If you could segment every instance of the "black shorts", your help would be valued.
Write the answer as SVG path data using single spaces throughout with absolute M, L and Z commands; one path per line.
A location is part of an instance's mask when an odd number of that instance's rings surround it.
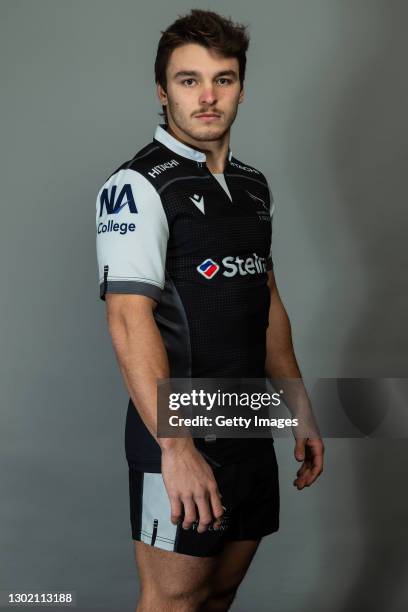
M 161 474 L 129 469 L 130 516 L 133 539 L 166 550 L 199 557 L 206 557 L 219 555 L 226 541 L 256 540 L 279 530 L 279 510 L 280 506 L 279 489 L 278 466 L 273 443 L 266 450 L 242 461 L 218 467 L 212 467 L 221 495 L 225 510 L 220 529 L 214 530 L 211 526 L 203 533 L 197 533 L 197 521 L 188 530 L 184 530 L 180 524 L 175 525 L 170 521 L 171 507 Z

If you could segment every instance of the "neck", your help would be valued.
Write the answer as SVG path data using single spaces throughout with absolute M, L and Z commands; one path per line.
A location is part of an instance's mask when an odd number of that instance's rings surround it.
M 172 136 L 176 138 L 184 144 L 190 147 L 205 153 L 206 157 L 206 164 L 210 172 L 215 173 L 223 173 L 228 152 L 230 130 L 224 133 L 221 138 L 213 141 L 200 141 L 190 137 L 181 130 L 171 120 L 167 125 L 167 130 Z

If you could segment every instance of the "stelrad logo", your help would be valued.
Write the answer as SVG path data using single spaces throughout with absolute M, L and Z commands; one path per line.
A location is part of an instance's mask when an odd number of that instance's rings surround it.
M 227 256 L 222 259 L 222 264 L 224 268 L 222 272 L 222 276 L 229 278 L 233 277 L 237 275 L 244 276 L 256 274 L 260 274 L 266 272 L 266 259 L 254 253 L 245 259 L 239 256 Z M 207 279 L 212 279 L 220 269 L 220 266 L 213 260 L 209 258 L 201 263 L 197 268 L 198 272 Z
M 207 259 L 201 263 L 197 268 L 198 272 L 204 276 L 205 278 L 210 279 L 217 273 L 219 269 L 219 265 L 211 259 Z

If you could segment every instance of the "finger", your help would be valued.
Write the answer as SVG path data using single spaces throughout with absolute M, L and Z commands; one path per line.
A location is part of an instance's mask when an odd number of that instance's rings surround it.
M 306 467 L 305 470 L 299 470 L 300 473 L 299 478 L 294 481 L 294 485 L 299 487 L 299 484 L 301 489 L 305 486 L 309 486 L 316 480 L 319 475 L 324 469 L 320 466 L 313 466 L 311 467 Z
M 213 526 L 213 529 L 218 530 L 222 522 L 222 519 L 225 513 L 226 508 L 222 504 L 220 499 L 221 495 L 216 488 L 210 496 L 210 500 L 211 504 L 212 512 L 215 519 Z
M 293 482 L 294 486 L 296 486 L 298 490 L 302 490 L 306 485 L 306 484 L 303 478 L 301 481 L 300 479 L 298 479 Z
M 212 522 L 213 518 L 211 512 L 209 500 L 205 496 L 195 497 L 194 500 L 198 510 L 198 519 L 199 521 L 197 531 L 201 533 L 205 532 L 208 528 L 208 527 Z
M 173 524 L 177 524 L 180 520 L 182 516 L 182 506 L 180 498 L 177 496 L 172 496 L 171 498 L 170 496 L 171 514 L 171 521 Z
M 216 520 L 221 519 L 224 514 L 225 509 L 221 502 L 221 495 L 216 486 L 214 489 L 210 491 L 210 499 L 212 515 Z
M 189 529 L 192 525 L 196 518 L 196 510 L 195 505 L 192 498 L 183 498 L 184 512 L 184 518 L 182 524 L 183 529 Z
M 323 468 L 323 455 L 319 453 L 315 455 L 313 459 L 313 468 L 311 469 L 316 470 L 314 469 L 322 470 Z
M 302 478 L 305 474 L 308 468 L 305 462 L 304 462 L 301 467 L 297 470 L 296 475 L 298 477 Z
M 305 472 L 302 476 L 305 476 L 307 485 L 309 485 L 316 480 L 318 476 L 323 470 L 323 457 L 321 453 L 318 452 L 312 456 L 307 462 L 307 468 Z
M 220 527 L 222 523 L 222 520 L 224 515 L 222 515 L 222 516 L 215 520 L 215 521 L 213 524 L 213 528 L 214 530 L 218 530 Z M 223 508 L 224 513 L 225 515 L 226 508 L 224 505 Z
M 293 485 L 298 487 L 299 488 L 303 488 L 305 484 L 305 481 L 308 469 L 305 463 L 303 463 L 303 464 L 296 474 L 297 478 L 294 480 Z
M 304 460 L 305 456 L 305 445 L 306 439 L 304 438 L 296 438 L 294 453 L 294 455 L 297 461 L 301 461 Z
M 305 484 L 306 484 L 304 479 L 296 479 L 293 484 L 299 489 L 300 489 L 304 488 Z
M 324 468 L 315 466 L 311 469 L 309 474 L 308 479 L 309 484 L 312 484 L 318 477 L 323 471 L 323 469 Z
M 312 463 L 308 462 L 309 461 L 304 461 L 303 465 L 301 467 L 298 471 L 300 478 L 302 478 L 307 477 L 310 472 L 312 468 Z

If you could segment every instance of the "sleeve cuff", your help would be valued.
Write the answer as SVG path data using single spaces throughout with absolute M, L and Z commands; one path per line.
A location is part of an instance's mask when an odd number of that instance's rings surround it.
M 153 299 L 159 302 L 162 291 L 159 287 L 147 282 L 135 281 L 125 280 L 127 281 L 114 281 L 110 280 L 106 283 L 102 282 L 100 284 L 100 299 L 106 302 L 105 297 L 106 293 L 136 294 L 143 295 Z

